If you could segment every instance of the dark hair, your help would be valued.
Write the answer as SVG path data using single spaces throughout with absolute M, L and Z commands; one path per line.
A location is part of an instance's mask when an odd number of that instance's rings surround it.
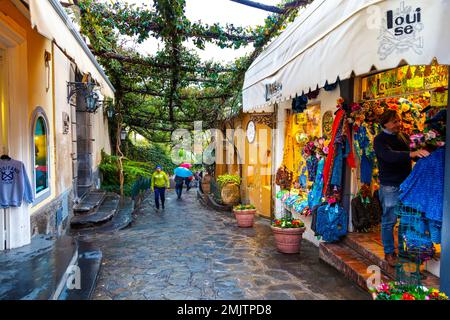
M 398 116 L 397 111 L 396 111 L 392 109 L 388 109 L 384 111 L 384 112 L 380 117 L 379 121 L 380 125 L 384 128 L 384 125 L 390 121 L 394 119 Z

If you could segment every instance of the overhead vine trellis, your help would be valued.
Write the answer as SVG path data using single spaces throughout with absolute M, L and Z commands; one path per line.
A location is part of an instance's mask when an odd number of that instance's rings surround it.
M 154 0 L 152 6 L 137 6 L 118 1 L 102 2 L 90 0 L 78 0 L 73 2 L 79 8 L 81 32 L 89 38 L 92 50 L 106 70 L 117 91 L 115 110 L 121 114 L 123 123 L 153 142 L 169 142 L 171 132 L 178 128 L 192 129 L 194 120 L 203 121 L 205 127 L 213 126 L 224 109 L 239 109 L 240 92 L 245 71 L 264 45 L 296 16 L 298 7 L 310 1 L 286 1 L 278 6 L 281 12 L 268 15 L 264 26 L 246 27 L 236 26 L 232 24 L 221 25 L 216 23 L 210 25 L 200 22 L 192 22 L 185 15 L 185 0 Z M 250 56 L 240 58 L 230 65 L 224 65 L 211 61 L 203 62 L 196 53 L 187 49 L 184 44 L 190 39 L 199 49 L 204 49 L 206 43 L 212 43 L 220 47 L 237 49 L 252 43 L 255 49 Z M 123 40 L 125 38 L 140 44 L 151 37 L 155 38 L 163 42 L 163 46 L 154 56 L 144 56 Z
M 180 128 L 193 129 L 194 121 L 202 121 L 204 129 L 214 127 L 219 119 L 223 119 L 225 109 L 231 114 L 235 112 L 241 107 L 241 90 L 246 70 L 268 42 L 296 17 L 299 7 L 308 4 L 311 0 L 283 0 L 276 11 L 266 18 L 264 26 L 243 27 L 230 24 L 222 25 L 215 23 L 210 25 L 200 22 L 192 22 L 185 15 L 186 0 L 154 0 L 152 6 L 130 4 L 118 1 L 73 0 L 73 14 L 78 15 L 82 34 L 88 38 L 92 51 L 104 68 L 116 90 L 114 109 L 116 116 L 111 122 L 112 137 L 116 147 L 116 153 L 121 156 L 119 160 L 119 169 L 123 155 L 120 149 L 119 133 L 122 127 L 126 126 L 153 142 L 169 143 L 173 131 Z M 196 52 L 185 47 L 186 41 L 191 41 L 198 49 L 204 49 L 206 43 L 211 43 L 223 48 L 235 49 L 252 44 L 255 50 L 249 55 L 239 58 L 227 66 L 213 61 L 202 61 Z M 152 37 L 157 39 L 163 44 L 153 56 L 147 56 L 140 53 L 135 47 Z M 254 1 L 232 1 L 254 6 Z

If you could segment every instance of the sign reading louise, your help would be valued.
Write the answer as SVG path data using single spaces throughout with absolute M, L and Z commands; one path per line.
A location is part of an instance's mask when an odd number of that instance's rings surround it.
M 267 84 L 266 84 L 265 88 L 266 86 L 265 100 L 268 101 L 279 96 L 281 96 L 282 90 L 282 84 L 279 82 L 275 81 L 275 82 Z
M 388 10 L 382 22 L 382 26 L 379 37 L 380 43 L 378 51 L 381 60 L 384 60 L 393 53 L 399 53 L 411 50 L 420 55 L 423 53 L 424 43 L 424 39 L 421 33 L 423 31 L 424 27 L 422 20 L 423 9 L 419 7 L 408 6 L 404 1 L 400 3 L 400 7 L 394 10 Z

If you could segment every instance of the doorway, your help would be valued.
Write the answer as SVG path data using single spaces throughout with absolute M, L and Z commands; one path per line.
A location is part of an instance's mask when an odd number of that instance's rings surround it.
M 86 102 L 83 95 L 76 95 L 76 144 L 77 148 L 76 163 L 76 177 L 73 178 L 76 182 L 76 191 L 78 199 L 82 199 L 85 194 L 92 188 L 93 184 L 92 155 L 93 144 L 92 133 L 92 120 L 91 114 L 86 111 Z M 77 82 L 82 82 L 82 75 L 78 72 L 75 78 Z

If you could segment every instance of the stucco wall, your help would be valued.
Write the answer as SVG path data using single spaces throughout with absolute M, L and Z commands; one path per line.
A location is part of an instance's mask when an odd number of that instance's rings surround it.
M 65 191 L 72 187 L 73 178 L 72 169 L 72 141 L 77 138 L 72 136 L 71 123 L 76 120 L 72 118 L 71 107 L 67 100 L 67 82 L 72 81 L 71 76 L 72 71 L 71 70 L 71 63 L 61 50 L 58 47 L 54 46 L 53 55 L 54 68 L 55 104 L 55 140 L 57 153 L 56 154 L 56 171 L 59 173 L 55 176 L 56 192 L 56 196 L 58 196 Z M 64 131 L 64 126 L 63 115 L 66 114 L 69 116 L 69 125 L 67 134 Z
M 103 107 L 98 109 L 96 113 L 92 115 L 92 138 L 94 139 L 93 143 L 92 166 L 93 172 L 96 171 L 101 161 L 101 150 L 103 149 L 107 154 L 111 154 L 111 146 L 109 134 L 108 124 L 108 120 L 105 114 Z

